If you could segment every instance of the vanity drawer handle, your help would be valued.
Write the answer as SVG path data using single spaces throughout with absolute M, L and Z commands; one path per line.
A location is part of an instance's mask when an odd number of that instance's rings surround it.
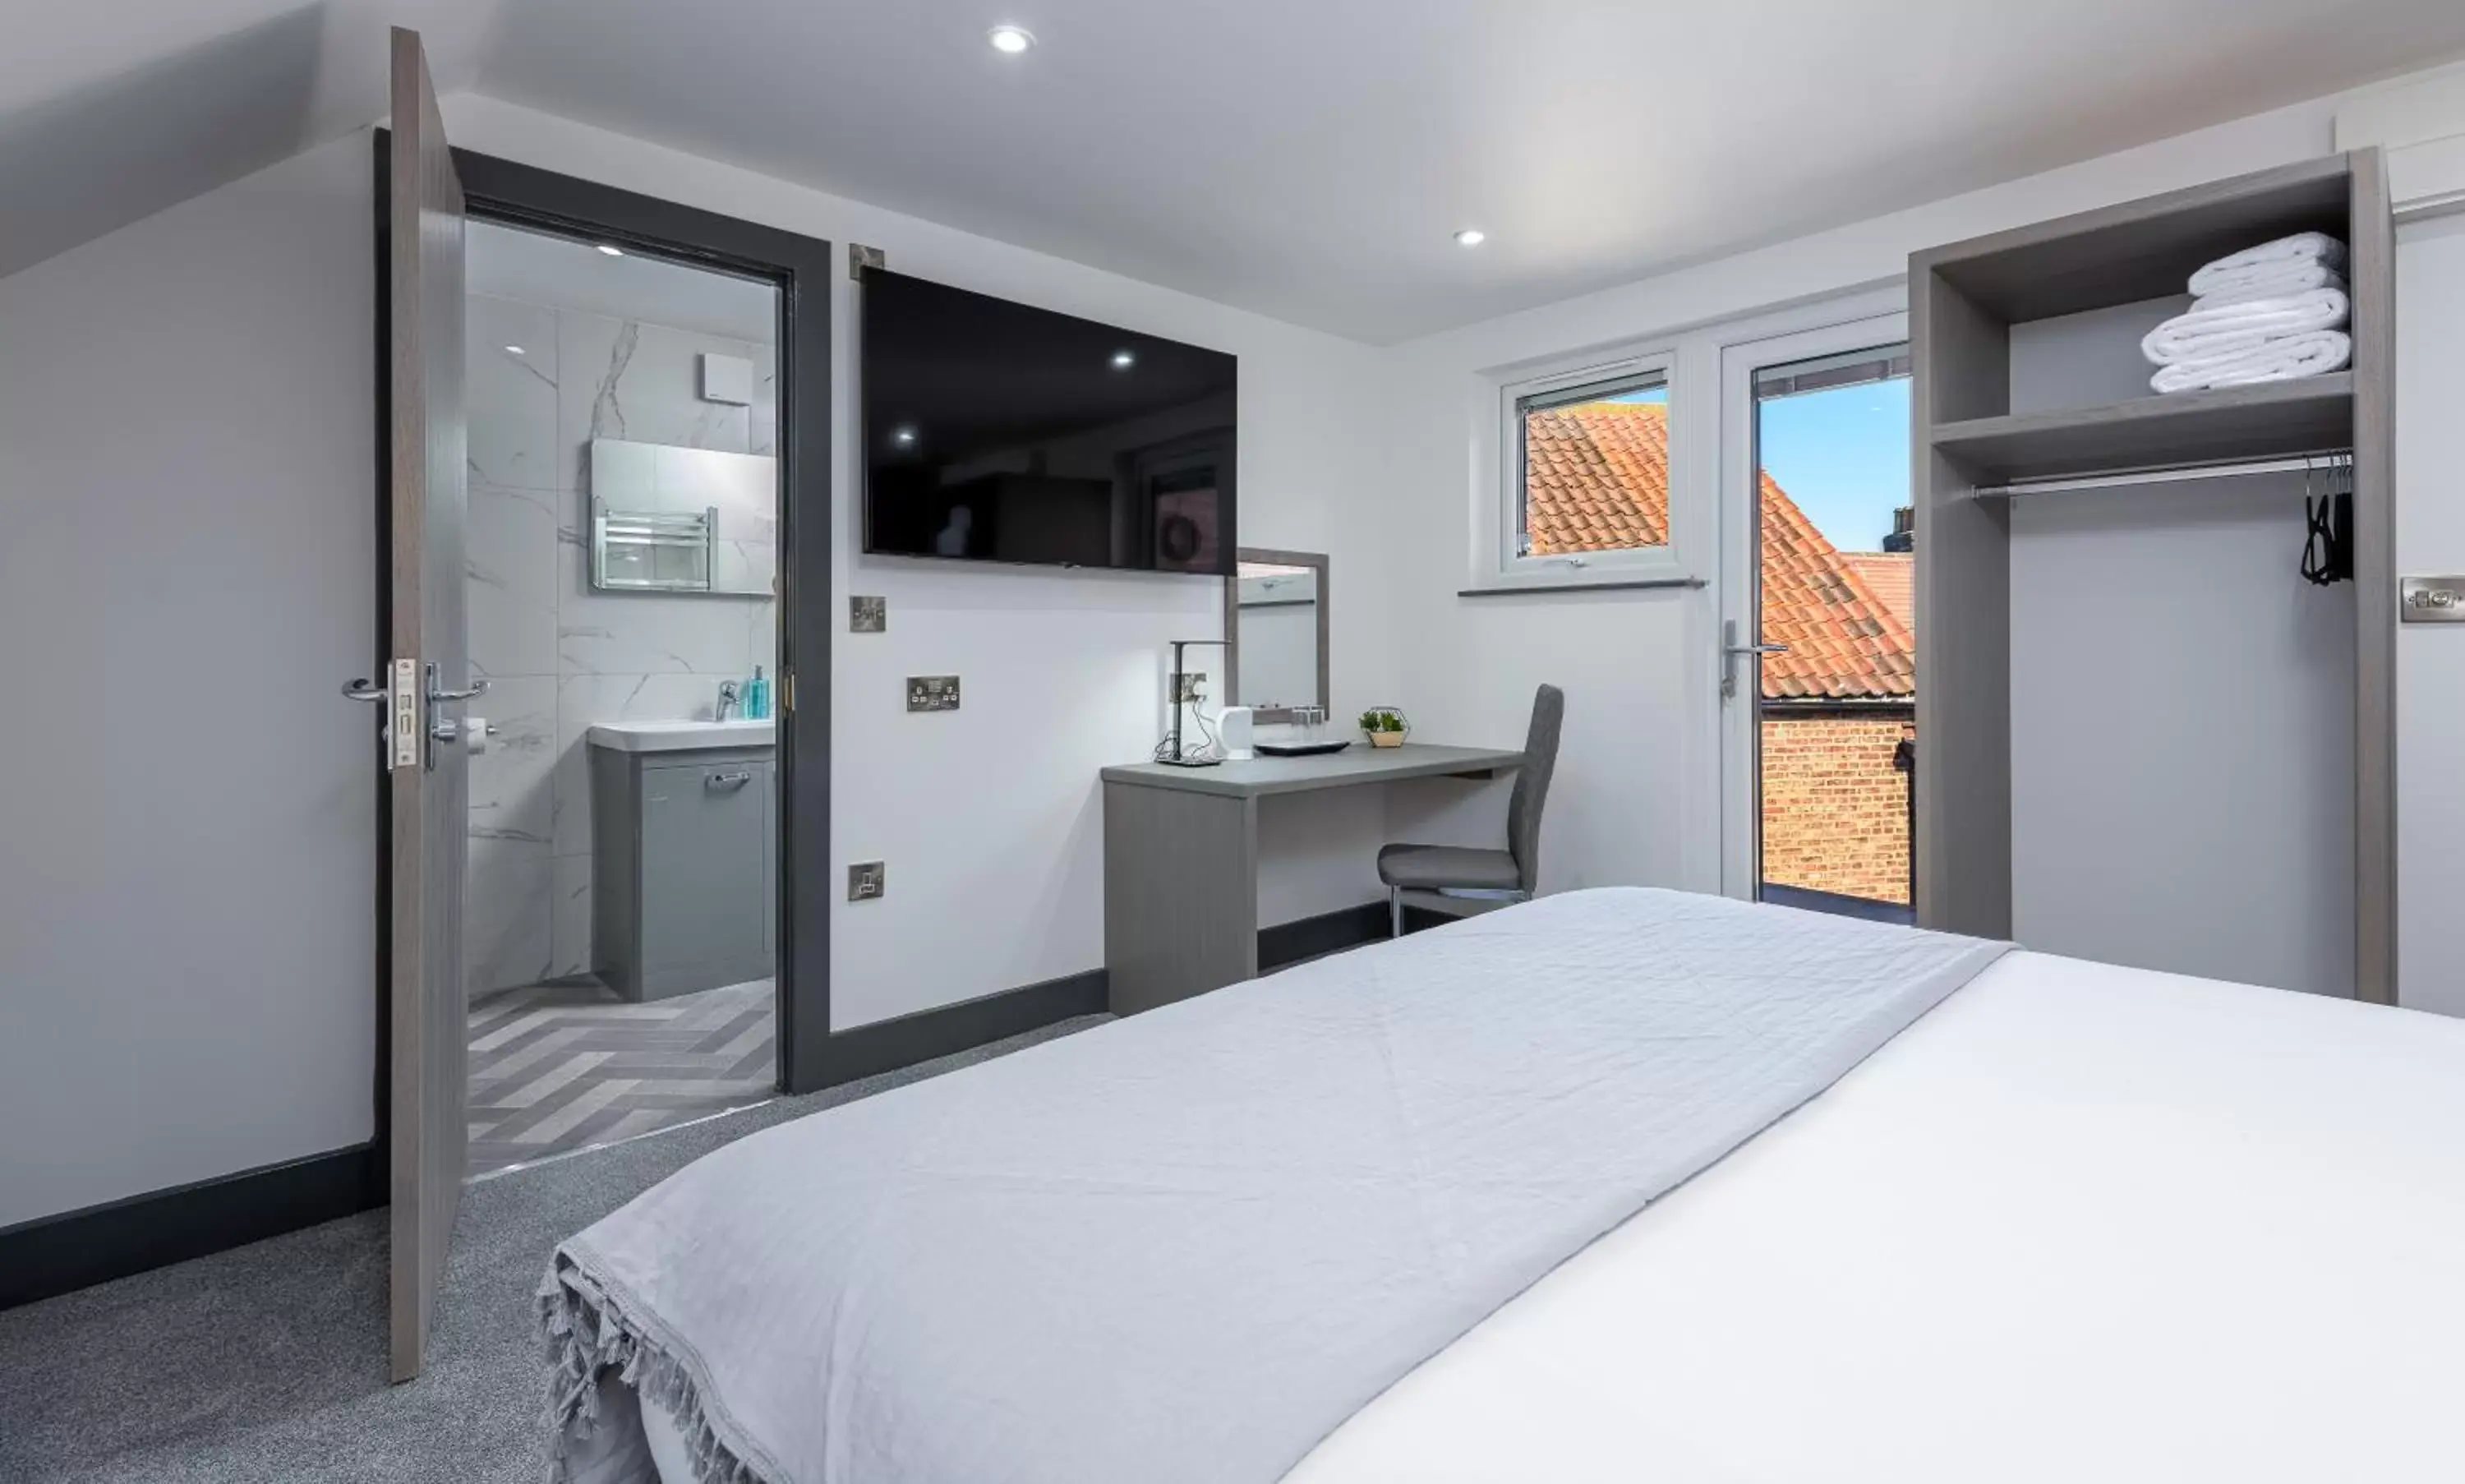
M 706 775 L 704 781 L 706 787 L 715 788 L 738 786 L 748 783 L 753 775 L 749 772 L 729 773 Z

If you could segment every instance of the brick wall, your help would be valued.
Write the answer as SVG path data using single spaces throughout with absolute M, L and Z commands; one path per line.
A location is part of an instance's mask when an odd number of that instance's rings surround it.
M 1909 902 L 1908 776 L 1892 768 L 1894 751 L 1903 737 L 1914 737 L 1914 724 L 1900 716 L 1783 715 L 1766 717 L 1761 723 L 1763 810 L 1763 879 L 1767 882 L 1892 903 Z

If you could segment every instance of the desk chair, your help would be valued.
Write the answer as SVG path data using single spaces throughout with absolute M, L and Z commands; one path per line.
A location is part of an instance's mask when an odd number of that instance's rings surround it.
M 1377 856 L 1378 875 L 1390 891 L 1390 936 L 1402 937 L 1405 892 L 1482 891 L 1515 901 L 1530 900 L 1537 893 L 1540 830 L 1563 728 L 1564 694 L 1557 686 L 1543 684 L 1537 691 L 1521 766 L 1518 769 L 1508 810 L 1506 849 L 1499 850 L 1402 843 L 1386 844 Z

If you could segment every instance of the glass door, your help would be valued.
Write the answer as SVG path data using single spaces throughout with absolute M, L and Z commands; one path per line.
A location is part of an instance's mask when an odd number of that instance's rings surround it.
M 1723 888 L 1731 895 L 1801 908 L 1913 922 L 1916 689 L 1909 363 L 1904 316 L 1890 316 L 1728 348 L 1723 367 L 1725 442 L 1721 679 L 1723 737 Z

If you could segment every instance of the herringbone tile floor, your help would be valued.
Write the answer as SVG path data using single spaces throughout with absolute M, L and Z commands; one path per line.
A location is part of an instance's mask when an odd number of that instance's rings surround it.
M 773 982 L 765 980 L 647 1003 L 632 1003 L 598 984 L 541 986 L 496 994 L 472 1005 L 469 1015 L 469 1172 L 476 1175 L 611 1141 L 767 1099 L 776 1092 Z

